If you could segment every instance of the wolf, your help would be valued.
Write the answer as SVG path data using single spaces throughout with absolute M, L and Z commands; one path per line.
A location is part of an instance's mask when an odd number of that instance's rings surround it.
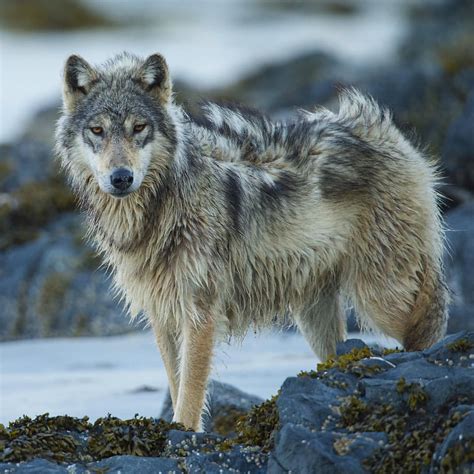
M 175 103 L 169 70 L 164 57 L 156 53 L 144 59 L 123 52 L 97 68 L 75 54 L 65 64 L 62 115 L 57 126 L 56 149 L 87 218 L 88 233 L 113 275 L 113 282 L 133 318 L 143 313 L 153 329 L 168 375 L 175 420 L 196 431 L 202 430 L 201 418 L 214 345 L 224 337 L 242 337 L 250 327 L 259 329 L 291 317 L 320 360 L 335 353 L 336 343 L 345 339 L 345 305 L 353 304 L 363 327 L 374 329 L 396 339 L 408 350 L 419 350 L 430 346 L 445 333 L 448 295 L 443 276 L 442 259 L 444 240 L 437 191 L 438 172 L 436 166 L 395 127 L 389 112 L 353 88 L 340 91 L 338 112 L 317 108 L 287 122 L 276 122 L 259 112 L 236 105 L 203 104 L 200 117 L 193 117 Z

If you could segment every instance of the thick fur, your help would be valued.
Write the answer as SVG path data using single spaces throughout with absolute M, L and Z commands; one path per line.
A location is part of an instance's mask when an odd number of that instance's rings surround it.
M 122 55 L 96 69 L 75 55 L 67 61 L 65 76 L 64 112 L 57 129 L 57 151 L 88 216 L 89 232 L 113 273 L 115 284 L 134 317 L 143 311 L 154 329 L 167 368 L 177 421 L 198 430 L 213 344 L 222 335 L 242 336 L 250 326 L 261 329 L 290 314 L 320 359 L 334 353 L 336 343 L 345 337 L 344 306 L 351 301 L 363 325 L 394 337 L 411 350 L 424 349 L 445 334 L 447 294 L 442 273 L 443 232 L 437 203 L 435 167 L 400 134 L 387 111 L 379 108 L 375 102 L 354 90 L 342 90 L 338 114 L 322 109 L 303 113 L 299 121 L 278 124 L 256 112 L 237 107 L 208 104 L 203 108 L 204 119 L 192 119 L 173 101 L 167 63 L 157 54 L 144 61 L 131 55 Z M 126 166 L 138 176 L 138 185 L 128 197 L 119 200 L 107 190 L 106 177 L 116 166 Z M 146 135 L 138 138 L 126 131 L 136 115 L 147 123 Z M 87 130 L 99 118 L 106 131 L 101 143 L 96 143 Z

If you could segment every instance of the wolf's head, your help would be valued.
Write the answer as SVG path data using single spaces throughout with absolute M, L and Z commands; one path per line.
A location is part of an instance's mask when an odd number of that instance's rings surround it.
M 63 116 L 58 127 L 58 148 L 67 167 L 75 171 L 73 178 L 76 186 L 81 186 L 80 179 L 88 180 L 91 174 L 102 192 L 116 197 L 124 197 L 138 189 L 146 177 L 154 156 L 169 157 L 176 144 L 176 131 L 170 113 L 172 98 L 172 87 L 167 65 L 163 57 L 156 53 L 145 60 L 123 53 L 97 69 L 75 54 L 68 58 L 65 67 L 63 91 Z

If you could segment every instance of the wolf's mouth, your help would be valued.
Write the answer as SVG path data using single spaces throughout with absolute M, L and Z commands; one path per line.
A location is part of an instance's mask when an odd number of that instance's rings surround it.
M 115 198 L 122 199 L 126 197 L 132 193 L 134 191 L 115 191 L 109 193 L 111 196 Z

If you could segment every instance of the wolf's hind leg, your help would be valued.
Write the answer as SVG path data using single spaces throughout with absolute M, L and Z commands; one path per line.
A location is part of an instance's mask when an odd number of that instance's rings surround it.
M 210 372 L 214 341 L 214 321 L 209 316 L 207 319 L 199 323 L 189 320 L 184 321 L 183 325 L 181 350 L 180 359 L 180 376 L 178 396 L 175 408 L 173 421 L 181 423 L 187 428 L 191 428 L 195 431 L 202 431 L 201 418 L 205 400 L 207 381 Z
M 429 347 L 445 335 L 447 320 L 447 304 L 449 297 L 441 271 L 425 266 L 423 274 L 419 274 L 419 281 L 415 287 L 411 284 L 403 284 L 403 279 L 399 278 L 395 283 L 381 279 L 365 278 L 359 278 L 355 297 L 356 309 L 361 318 L 377 329 L 401 342 L 406 350 L 421 350 Z
M 323 361 L 336 353 L 336 344 L 344 340 L 346 336 L 346 321 L 342 299 L 337 288 L 325 288 L 319 292 L 317 298 L 299 313 L 294 315 L 295 322 L 303 335 L 318 358 Z

